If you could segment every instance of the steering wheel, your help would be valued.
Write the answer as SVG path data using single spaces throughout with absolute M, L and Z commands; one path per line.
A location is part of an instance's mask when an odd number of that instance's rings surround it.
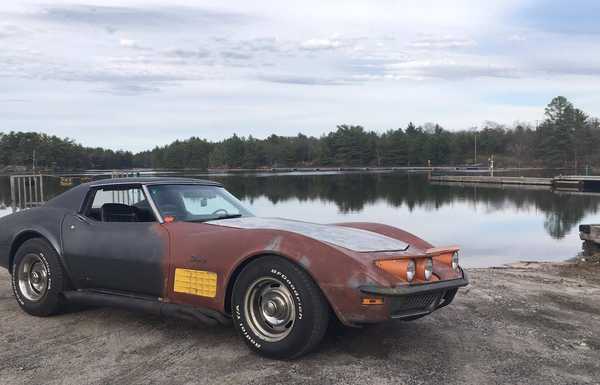
M 222 208 L 216 210 L 210 215 L 216 215 L 220 213 L 224 213 L 222 214 L 227 215 L 229 214 L 227 210 Z
M 180 213 L 178 207 L 174 204 L 164 204 L 160 206 L 160 210 L 163 216 L 171 216 L 178 217 L 179 213 Z

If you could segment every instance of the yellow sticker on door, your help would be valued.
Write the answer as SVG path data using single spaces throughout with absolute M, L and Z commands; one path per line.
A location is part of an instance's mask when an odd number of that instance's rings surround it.
M 213 298 L 216 296 L 217 282 L 217 274 L 213 272 L 178 268 L 175 269 L 174 292 L 183 293 Z

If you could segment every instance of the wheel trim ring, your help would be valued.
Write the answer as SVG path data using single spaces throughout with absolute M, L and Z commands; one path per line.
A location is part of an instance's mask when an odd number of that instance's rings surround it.
M 277 342 L 282 340 L 288 336 L 293 328 L 296 316 L 296 306 L 292 295 L 288 288 L 278 279 L 270 277 L 261 277 L 253 282 L 246 291 L 244 302 L 244 309 L 247 316 L 247 324 L 254 334 L 258 336 L 262 339 L 269 342 Z M 275 299 L 279 306 L 284 305 L 276 315 L 270 315 L 265 312 L 267 306 L 263 306 L 263 301 L 269 301 Z M 273 322 L 273 318 L 277 320 L 277 323 Z
M 17 279 L 20 292 L 26 299 L 32 302 L 37 302 L 44 298 L 48 290 L 49 284 L 49 277 L 48 270 L 44 261 L 40 255 L 32 253 L 25 255 L 18 266 L 16 279 Z

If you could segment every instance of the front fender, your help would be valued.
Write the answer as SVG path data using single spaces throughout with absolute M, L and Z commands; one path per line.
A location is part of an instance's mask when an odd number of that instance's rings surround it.
M 392 283 L 380 273 L 372 262 L 372 256 L 367 253 L 357 253 L 298 234 L 281 230 L 265 229 L 244 229 L 206 224 L 176 222 L 166 225 L 171 238 L 170 269 L 167 286 L 169 299 L 174 302 L 206 307 L 226 313 L 228 289 L 245 263 L 258 256 L 272 254 L 281 256 L 302 267 L 320 288 L 334 311 L 343 323 L 351 325 L 354 319 L 361 317 L 361 293 L 359 287 L 365 285 L 379 285 L 388 286 Z M 174 292 L 173 288 L 174 282 L 173 272 L 175 268 L 194 269 L 217 273 L 217 292 L 214 298 L 203 297 Z
M 361 302 L 364 296 L 359 288 L 364 285 L 377 285 L 388 286 L 392 284 L 372 262 L 372 254 L 364 253 L 358 253 L 296 234 L 286 234 L 279 242 L 276 248 L 253 253 L 248 258 L 266 254 L 272 254 L 277 255 L 299 265 L 310 275 L 321 290 L 340 322 L 347 326 L 354 326 L 359 323 L 384 321 L 387 317 L 387 312 L 374 312 L 364 307 Z

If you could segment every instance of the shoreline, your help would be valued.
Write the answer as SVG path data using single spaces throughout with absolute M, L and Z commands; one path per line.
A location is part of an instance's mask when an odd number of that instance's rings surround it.
M 489 173 L 490 169 L 486 167 L 480 168 L 474 168 L 463 166 L 388 166 L 384 167 L 372 166 L 312 166 L 308 167 L 284 167 L 246 168 L 234 168 L 230 169 L 224 168 L 192 169 L 194 168 L 168 169 L 159 169 L 133 168 L 124 170 L 116 169 L 96 169 L 74 170 L 39 170 L 40 173 L 45 175 L 68 176 L 93 176 L 110 175 L 114 172 L 123 172 L 147 174 L 184 174 L 188 173 L 210 175 L 232 174 L 277 173 L 285 174 L 290 173 L 320 173 L 343 172 L 393 172 L 397 171 L 410 172 L 453 172 L 469 174 L 482 174 Z M 559 171 L 568 169 L 550 169 L 542 167 L 506 167 L 502 168 L 494 168 L 494 173 L 525 171 L 539 171 L 552 170 Z M 0 173 L 0 176 L 7 177 L 12 175 L 31 174 L 31 170 L 24 172 L 6 172 Z

